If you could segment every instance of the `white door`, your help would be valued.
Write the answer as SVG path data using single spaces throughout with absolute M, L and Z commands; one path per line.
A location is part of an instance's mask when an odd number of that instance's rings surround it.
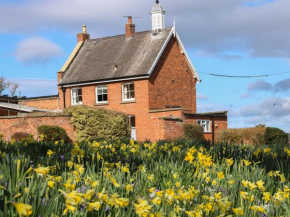
M 129 120 L 129 124 L 131 128 L 131 139 L 137 140 L 136 139 L 136 131 L 135 120 L 135 116 L 134 115 L 130 115 L 129 117 L 128 115 Z
M 136 140 L 136 127 L 131 127 L 131 139 Z

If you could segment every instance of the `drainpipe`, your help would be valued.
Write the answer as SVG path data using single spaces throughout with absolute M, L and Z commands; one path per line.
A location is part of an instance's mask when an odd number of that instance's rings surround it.
M 215 124 L 213 116 L 211 116 L 212 124 L 212 142 L 214 146 L 215 144 Z
M 66 88 L 63 86 L 61 86 L 61 87 L 63 94 L 63 100 L 64 108 L 66 108 L 65 100 L 65 96 Z

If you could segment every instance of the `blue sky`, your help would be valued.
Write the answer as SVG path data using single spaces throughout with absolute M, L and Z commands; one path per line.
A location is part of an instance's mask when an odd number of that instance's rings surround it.
M 151 18 L 149 12 L 156 1 L 140 0 L 115 0 L 111 3 L 99 0 L 41 0 L 0 0 L 0 68 L 0 75 L 20 84 L 21 95 L 32 96 L 56 94 L 56 73 L 62 66 L 76 44 L 76 34 L 80 32 L 83 24 L 87 25 L 92 38 L 114 35 L 123 34 L 126 21 L 123 15 L 130 15 L 142 17 L 134 20 L 137 31 L 143 31 L 151 29 Z M 197 70 L 201 72 L 232 75 L 254 75 L 290 72 L 290 14 L 288 10 L 290 4 L 290 0 L 199 0 L 195 1 L 189 0 L 176 1 L 172 0 L 160 1 L 166 11 L 166 26 L 172 26 L 175 19 L 178 32 Z M 215 77 L 200 73 L 202 82 L 197 85 L 198 99 L 197 103 L 198 112 L 229 110 L 229 127 L 250 127 L 264 122 L 269 126 L 279 127 L 290 133 L 290 73 L 282 75 L 248 79 Z

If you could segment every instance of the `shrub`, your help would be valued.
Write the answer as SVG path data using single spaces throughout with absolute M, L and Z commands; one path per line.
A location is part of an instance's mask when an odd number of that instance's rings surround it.
M 14 133 L 11 137 L 11 139 L 14 139 L 18 141 L 21 141 L 30 137 L 32 136 L 28 133 L 22 132 L 18 132 Z
M 203 127 L 201 125 L 193 124 L 184 124 L 183 127 L 184 136 L 187 138 L 197 140 L 204 140 L 203 131 Z
M 268 127 L 266 128 L 265 137 L 265 141 L 267 145 L 275 145 L 288 144 L 288 134 L 286 133 L 282 130 L 278 128 Z
M 76 140 L 80 141 L 89 140 L 100 139 L 113 140 L 130 138 L 130 133 L 127 115 L 123 113 L 118 112 L 101 108 L 98 109 L 85 106 L 75 106 L 66 109 L 65 112 L 71 116 L 71 124 L 75 127 L 76 131 Z
M 262 127 L 258 126 L 260 127 L 249 128 L 235 129 L 227 129 L 218 131 L 217 137 L 217 141 L 223 143 L 232 143 L 242 145 L 240 144 L 253 145 L 264 145 L 265 143 L 264 137 L 266 128 Z
M 43 126 L 39 126 L 37 129 L 39 135 L 43 135 L 44 137 L 44 141 L 58 141 L 63 140 L 64 142 L 68 142 L 69 140 L 69 138 L 66 132 L 63 128 L 57 126 L 53 126 L 41 125 Z

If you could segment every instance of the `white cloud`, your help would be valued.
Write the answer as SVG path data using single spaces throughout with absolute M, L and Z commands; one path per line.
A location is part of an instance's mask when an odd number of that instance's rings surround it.
M 290 28 L 285 28 L 290 25 L 289 0 L 270 1 L 257 1 L 253 2 L 258 6 L 252 7 L 248 5 L 254 1 L 246 0 L 221 0 L 217 1 L 207 0 L 200 1 L 184 0 L 180 1 L 169 0 L 161 2 L 167 12 L 166 17 L 167 26 L 172 26 L 173 20 L 176 20 L 177 28 L 185 44 L 189 49 L 193 49 L 228 59 L 241 57 L 237 56 L 229 56 L 222 55 L 227 51 L 243 51 L 253 56 L 266 57 L 278 57 L 289 58 L 290 54 Z M 15 2 L 15 1 L 0 3 L 0 12 L 2 19 L 0 19 L 0 33 L 22 32 L 29 33 L 36 31 L 42 31 L 63 30 L 75 34 L 81 30 L 81 25 L 85 23 L 93 37 L 97 36 L 112 35 L 123 33 L 125 20 L 123 15 L 130 15 L 142 17 L 142 19 L 135 19 L 137 31 L 143 30 L 147 30 L 151 28 L 151 19 L 149 13 L 155 1 L 114 0 L 113 4 L 99 0 L 48 0 L 44 1 L 34 0 L 27 1 Z
M 21 91 L 21 95 L 24 96 L 31 97 L 44 96 L 53 95 L 57 95 L 57 80 L 55 79 L 36 79 L 32 78 L 24 79 L 16 78 L 12 78 L 10 79 L 6 79 L 14 83 L 16 83 L 20 85 L 18 90 L 15 95 L 19 96 L 19 91 Z
M 272 89 L 272 85 L 270 83 L 263 81 L 265 80 L 259 79 L 256 82 L 252 83 L 252 82 L 248 84 L 248 85 L 247 89 L 251 91 L 255 91 L 258 90 L 256 91 L 265 90 L 270 90 Z
M 37 37 L 39 38 L 32 38 L 26 39 L 22 41 L 17 45 L 17 49 L 15 53 L 16 59 L 26 65 L 33 64 L 44 64 L 49 61 L 53 60 L 56 57 L 60 57 L 63 53 L 62 49 L 56 44 L 44 38 Z
M 245 93 L 241 95 L 240 98 L 241 99 L 243 99 L 252 98 L 254 95 L 250 93 Z
M 207 96 L 203 94 L 197 93 L 197 97 L 196 95 L 197 99 L 202 100 L 208 100 L 208 97 Z

